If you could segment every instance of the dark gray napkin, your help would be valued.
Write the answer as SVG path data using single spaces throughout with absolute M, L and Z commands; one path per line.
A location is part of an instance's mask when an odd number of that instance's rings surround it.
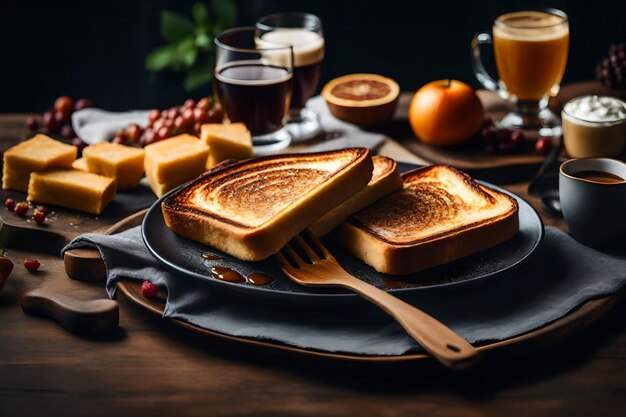
M 91 234 L 82 235 L 65 248 L 92 247 L 99 249 L 108 268 L 107 292 L 114 297 L 117 278 L 148 280 L 168 291 L 168 298 L 164 316 L 177 318 L 211 330 L 230 335 L 277 342 L 298 347 L 323 351 L 370 355 L 398 355 L 422 350 L 390 317 L 381 310 L 358 298 L 323 304 L 318 307 L 303 304 L 270 302 L 262 297 L 241 299 L 236 295 L 217 290 L 205 282 L 166 271 L 150 254 L 142 241 L 140 228 L 136 227 L 118 235 L 110 236 Z M 583 246 L 561 231 L 548 226 L 544 241 L 537 254 L 518 269 L 477 283 L 446 288 L 421 289 L 408 294 L 402 293 L 402 298 L 439 319 L 471 343 L 503 340 L 533 330 L 562 317 L 587 300 L 618 291 L 626 282 L 626 256 L 605 254 Z

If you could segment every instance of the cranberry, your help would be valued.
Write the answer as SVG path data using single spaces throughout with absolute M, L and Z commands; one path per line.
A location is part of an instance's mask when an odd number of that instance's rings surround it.
M 95 107 L 95 104 L 93 100 L 86 98 L 82 98 L 78 100 L 77 99 L 74 109 L 76 110 L 74 111 L 82 110 L 82 109 Z
M 42 212 L 43 212 L 46 216 L 48 212 L 48 208 L 46 206 L 40 205 L 35 208 L 35 209 Z
M 25 202 L 19 202 L 15 204 L 14 211 L 17 215 L 21 216 L 25 215 L 28 210 L 29 207 L 27 203 Z
M 518 130 L 516 130 L 510 133 L 510 140 L 515 146 L 519 145 L 524 141 L 525 137 L 522 131 Z
M 148 281 L 143 281 L 141 288 L 142 295 L 147 298 L 153 298 L 157 296 L 158 294 L 158 289 L 155 285 Z
M 11 211 L 13 211 L 15 207 L 15 201 L 11 198 L 7 198 L 5 201 L 5 206 Z
M 41 264 L 40 263 L 37 259 L 31 259 L 33 258 L 29 259 L 24 260 L 24 267 L 30 272 L 36 272 L 39 268 Z
M 552 147 L 552 144 L 549 138 L 545 137 L 539 137 L 536 142 L 535 145 L 535 151 L 539 154 L 543 155 L 547 154 Z
M 40 210 L 35 210 L 33 213 L 33 220 L 39 225 L 43 224 L 45 222 L 46 218 L 46 213 Z
M 39 125 L 37 118 L 31 116 L 26 119 L 26 124 L 27 128 L 31 131 L 35 131 L 38 129 Z

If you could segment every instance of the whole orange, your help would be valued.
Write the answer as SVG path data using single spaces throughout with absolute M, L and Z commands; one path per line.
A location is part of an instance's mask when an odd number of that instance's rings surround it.
M 457 80 L 438 80 L 426 84 L 417 91 L 411 102 L 408 115 L 409 121 L 414 132 L 423 142 L 434 145 L 443 146 L 452 146 L 464 142 L 474 136 L 483 124 L 484 112 L 481 102 L 475 92 L 469 85 Z

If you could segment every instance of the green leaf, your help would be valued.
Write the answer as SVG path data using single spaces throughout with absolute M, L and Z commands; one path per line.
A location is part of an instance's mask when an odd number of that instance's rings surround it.
M 0 256 L 5 256 L 6 254 L 6 250 L 4 248 L 0 248 Z
M 207 6 L 203 3 L 199 2 L 193 5 L 192 10 L 192 15 L 196 24 L 197 25 L 203 27 L 208 23 L 209 15 Z
M 148 71 L 154 72 L 158 72 L 168 67 L 173 66 L 177 59 L 177 44 L 170 44 L 158 48 L 152 51 L 146 58 L 145 62 L 145 66 Z
M 161 12 L 161 28 L 162 36 L 169 42 L 177 42 L 182 40 L 187 37 L 193 36 L 195 33 L 195 27 L 192 21 L 186 17 L 174 12 L 165 10 Z
M 211 4 L 214 15 L 214 25 L 223 28 L 229 28 L 234 26 L 236 19 L 236 6 L 233 0 L 212 0 Z
M 211 83 L 213 76 L 213 61 L 206 61 L 196 65 L 189 70 L 186 75 L 184 82 L 184 86 L 187 91 L 194 90 L 207 84 Z
M 200 33 L 202 34 L 197 35 L 195 39 L 195 45 L 200 48 L 207 51 L 212 49 L 212 38 L 206 34 L 204 33 Z

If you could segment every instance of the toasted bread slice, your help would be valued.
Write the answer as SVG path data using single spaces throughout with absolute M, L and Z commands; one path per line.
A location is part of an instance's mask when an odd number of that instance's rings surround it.
M 402 179 L 397 168 L 397 162 L 392 159 L 382 156 L 374 156 L 372 159 L 374 167 L 372 177 L 367 186 L 341 204 L 332 209 L 312 224 L 309 228 L 316 236 L 324 236 L 352 214 L 372 204 L 383 197 L 402 188 Z
M 501 243 L 515 235 L 519 227 L 517 201 L 504 193 L 482 186 L 467 175 L 448 166 L 436 165 L 413 170 L 403 174 L 403 189 L 387 197 L 375 204 L 355 214 L 337 228 L 333 238 L 355 256 L 381 272 L 395 275 L 411 273 L 455 260 Z
M 277 252 L 293 237 L 325 213 L 365 187 L 371 178 L 373 165 L 368 148 L 349 148 L 341 150 L 317 153 L 270 156 L 237 162 L 220 170 L 206 173 L 166 197 L 161 205 L 166 225 L 177 234 L 210 246 L 244 260 L 261 260 Z

